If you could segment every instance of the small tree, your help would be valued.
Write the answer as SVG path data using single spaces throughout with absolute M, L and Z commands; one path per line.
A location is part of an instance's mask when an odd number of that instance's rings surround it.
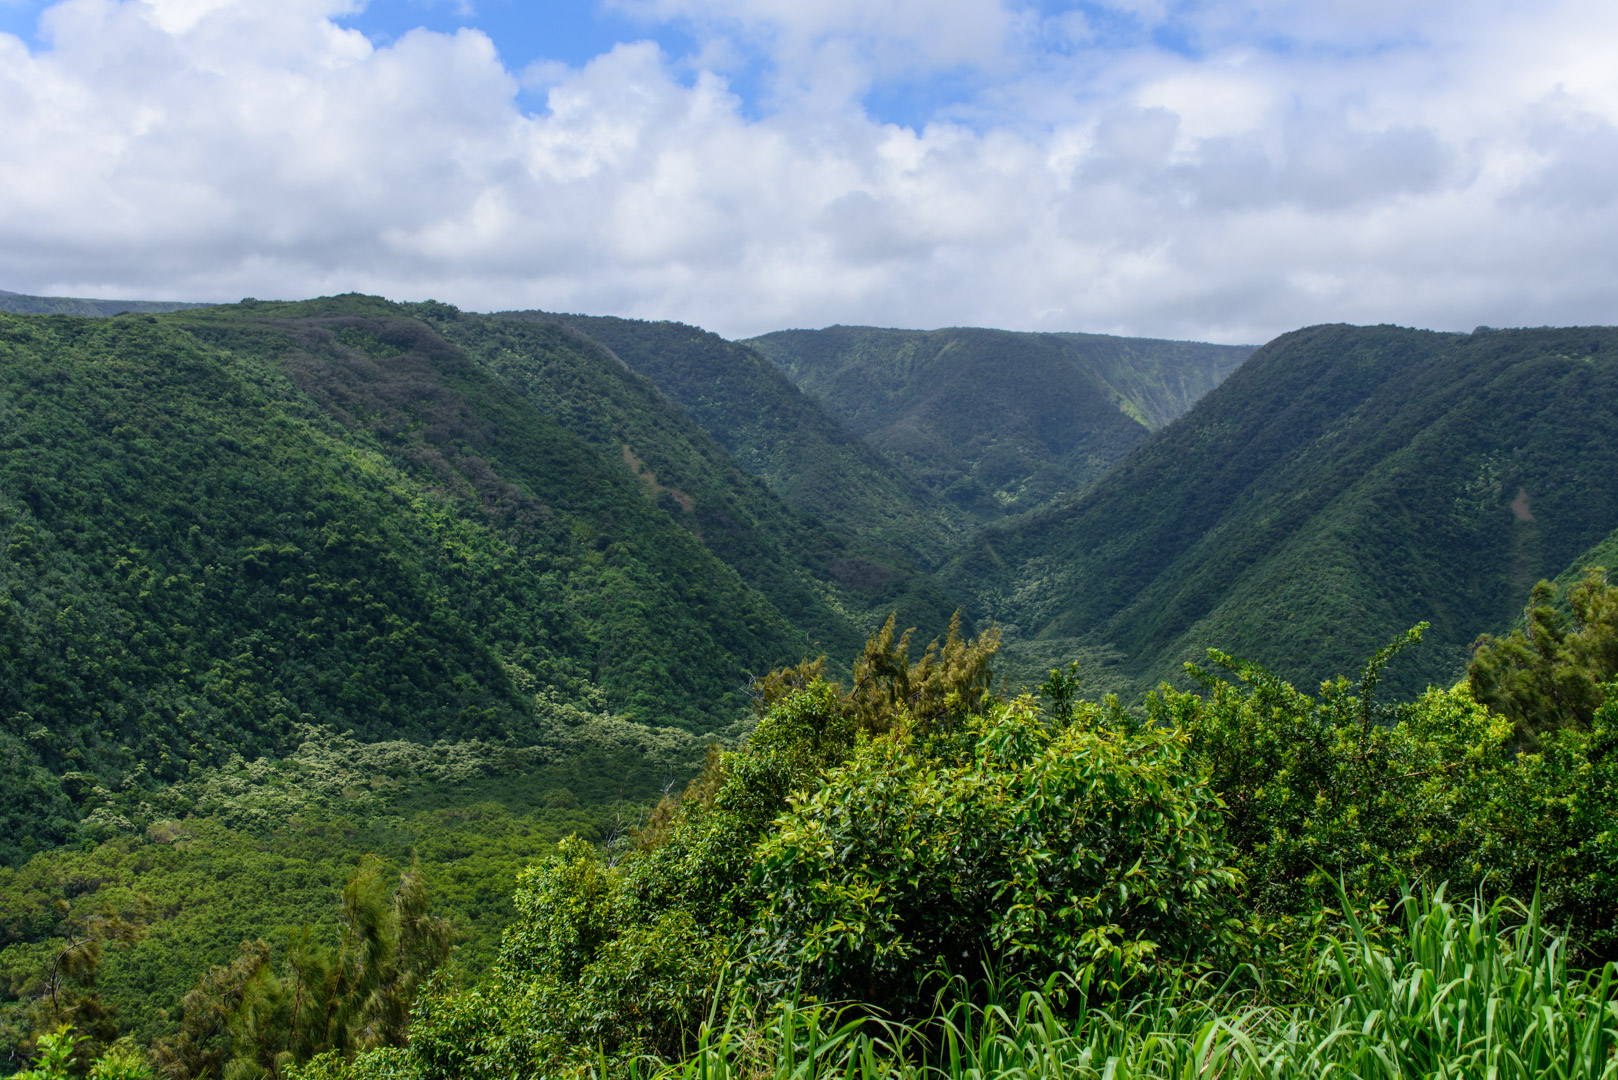
M 1524 614 L 1524 627 L 1498 639 L 1484 634 L 1475 644 L 1468 675 L 1474 699 L 1513 720 L 1517 746 L 1533 750 L 1546 733 L 1566 726 L 1588 732 L 1596 710 L 1603 702 L 1602 684 L 1618 679 L 1618 588 L 1608 582 L 1604 567 L 1590 567 L 1562 596 L 1555 585 L 1543 580 L 1535 586 Z
M 952 616 L 942 645 L 936 638 L 928 644 L 921 659 L 911 664 L 909 656 L 912 628 L 895 638 L 895 613 L 890 615 L 880 630 L 871 635 L 853 670 L 854 682 L 844 702 L 868 732 L 888 731 L 895 723 L 905 722 L 924 733 L 934 725 L 980 711 L 989 697 L 992 672 L 989 665 L 1000 646 L 1000 632 L 994 627 L 970 641 L 964 635 L 961 613 L 958 609 Z
M 424 982 L 447 956 L 452 931 L 444 920 L 428 915 L 425 891 L 419 871 L 412 865 L 390 890 L 379 858 L 366 856 L 343 890 L 339 940 L 335 949 L 320 942 L 308 926 L 292 937 L 282 971 L 275 971 L 269 946 L 262 941 L 244 942 L 234 964 L 209 970 L 183 1001 L 184 1014 L 180 1032 L 154 1050 L 166 1075 L 187 1080 L 229 1075 L 232 1080 L 282 1076 L 288 1066 L 331 1051 L 347 1059 L 363 1049 L 403 1043 L 413 1003 Z

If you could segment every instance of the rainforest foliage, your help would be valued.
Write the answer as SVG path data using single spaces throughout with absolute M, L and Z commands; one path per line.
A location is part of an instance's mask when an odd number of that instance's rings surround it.
M 0 862 L 72 840 L 96 802 L 177 782 L 196 768 L 289 753 L 307 723 L 373 740 L 491 739 L 522 747 L 544 741 L 556 705 L 692 731 L 726 729 L 745 715 L 748 678 L 815 644 L 846 665 L 870 624 L 892 609 L 938 624 L 953 610 L 936 584 L 917 571 L 876 565 L 800 516 L 741 470 L 671 402 L 596 346 L 556 326 L 468 317 L 441 304 L 410 308 L 355 296 L 300 304 L 246 303 L 159 316 L 0 318 L 0 749 L 9 777 L 0 794 Z
M 1258 663 L 1306 688 L 1349 669 L 1409 625 L 1430 622 L 1426 646 L 1399 656 L 1385 676 L 1404 695 L 1460 677 L 1477 634 L 1508 630 L 1536 580 L 1556 577 L 1611 533 L 1618 521 L 1618 488 L 1595 480 L 1618 471 L 1618 330 L 1597 327 L 1443 334 L 1392 327 L 1320 326 L 1281 336 L 1081 496 L 1060 507 L 988 528 L 962 549 L 942 575 L 975 614 L 1003 626 L 1009 638 L 1048 641 L 1066 651 L 1115 649 L 1117 683 L 1143 690 L 1168 677 L 1183 686 L 1182 665 L 1214 646 Z
M 0 315 L 0 1072 L 42 1080 L 441 1080 L 541 1075 L 1082 1076 L 1397 1074 L 1618 1076 L 1613 982 L 1618 951 L 1618 590 L 1613 587 L 1609 330 L 1422 333 L 1323 327 L 1282 338 L 1177 422 L 1234 353 L 1075 336 L 830 331 L 791 337 L 869 413 L 835 420 L 752 351 L 684 326 L 521 313 L 493 316 L 352 296 L 104 318 Z M 998 357 L 1012 392 L 1046 397 L 992 438 L 998 399 L 967 377 Z M 1053 501 L 965 541 L 941 582 L 928 572 L 970 522 Z M 891 421 L 913 444 L 872 434 Z
M 1240 995 L 1268 996 L 1313 977 L 1319 930 L 1360 936 L 1350 949 L 1412 950 L 1430 929 L 1383 917 L 1419 907 L 1411 888 L 1510 897 L 1537 904 L 1535 917 L 1568 929 L 1582 962 L 1614 958 L 1618 853 L 1608 824 L 1618 807 L 1614 744 L 1618 688 L 1610 688 L 1587 729 L 1547 729 L 1540 754 L 1508 755 L 1513 723 L 1475 702 L 1466 684 L 1399 703 L 1377 695 L 1388 659 L 1421 640 L 1419 627 L 1374 656 L 1356 681 L 1336 680 L 1313 699 L 1259 669 L 1218 654 L 1201 695 L 1163 689 L 1139 713 L 1051 694 L 1044 714 L 1029 697 L 1006 701 L 983 692 L 980 674 L 994 641 L 952 638 L 913 665 L 888 634 L 872 637 L 853 692 L 790 671 L 745 749 L 719 755 L 628 856 L 612 858 L 572 841 L 522 878 L 515 920 L 489 980 L 423 1003 L 409 1050 L 409 1068 L 429 1077 L 625 1069 L 637 1055 L 674 1059 L 696 1047 L 701 1023 L 737 993 L 766 1025 L 811 1002 L 854 1003 L 891 1021 L 925 1021 L 952 973 L 1003 987 L 1063 987 L 1056 1008 L 1171 992 L 1200 972 L 1242 973 Z
M 1040 508 L 1063 495 L 1082 491 L 1157 429 L 1181 415 L 1246 359 L 1252 348 L 1077 334 L 1043 334 L 960 328 L 923 332 L 839 326 L 817 331 L 779 331 L 746 342 L 781 368 L 798 386 L 957 513 L 977 524 Z
M 853 432 L 753 348 L 684 324 L 569 315 L 553 317 L 591 337 L 670 396 L 747 470 L 761 477 L 788 505 L 825 524 L 835 533 L 853 538 L 862 558 L 891 563 L 894 551 L 928 567 L 941 561 L 970 525 L 972 519 L 949 502 L 935 498 L 902 467 Z
M 1331 1009 L 1321 979 L 1361 980 L 1351 993 L 1385 993 L 1362 982 L 1398 956 L 1442 952 L 1425 938 L 1471 919 L 1489 932 L 1469 939 L 1493 963 L 1549 964 L 1558 982 L 1544 992 L 1595 995 L 1565 1017 L 1573 1025 L 1612 994 L 1608 982 L 1583 988 L 1578 966 L 1618 958 L 1618 853 L 1609 823 L 1618 812 L 1618 685 L 1608 682 L 1588 723 L 1539 724 L 1537 752 L 1509 753 L 1518 725 L 1476 701 L 1467 683 L 1401 701 L 1378 692 L 1384 667 L 1401 649 L 1421 647 L 1419 626 L 1372 657 L 1356 680 L 1336 679 L 1312 698 L 1257 667 L 1215 653 L 1199 694 L 1163 688 L 1134 710 L 1067 694 L 1069 673 L 1052 672 L 1043 700 L 992 693 L 993 634 L 968 640 L 957 625 L 918 656 L 890 623 L 869 639 L 847 690 L 826 679 L 820 663 L 779 670 L 760 683 L 757 727 L 738 750 L 711 749 L 700 775 L 616 841 L 572 834 L 518 875 L 513 911 L 492 960 L 473 969 L 442 967 L 453 924 L 428 913 L 421 855 L 390 885 L 378 859 L 361 860 L 325 924 L 294 933 L 280 950 L 252 939 L 187 990 L 148 1058 L 165 1076 L 419 1077 L 620 1074 L 694 1052 L 718 1016 L 768 1032 L 798 1010 L 837 1003 L 878 1024 L 917 1024 L 918 1054 L 939 1037 L 938 996 L 968 1009 L 1027 990 L 1047 995 L 1043 1023 L 1077 1024 L 1115 1002 L 1170 1002 L 1193 980 L 1204 996 L 1178 1008 Z M 38 951 L 7 950 L 15 970 L 30 960 L 52 985 L 27 987 L 34 1054 L 47 1057 L 58 1020 L 75 1024 L 85 1066 L 130 1046 L 89 973 L 140 935 L 111 910 Z M 1513 940 L 1509 907 L 1472 915 L 1443 903 L 1444 893 L 1522 903 L 1526 928 Z M 1589 601 L 1608 614 L 1618 590 L 1592 575 Z M 1537 709 L 1538 692 L 1505 689 L 1500 705 Z M 80 941 L 97 944 L 68 974 L 59 961 Z M 1613 630 L 1607 616 L 1574 632 L 1590 638 Z M 1566 933 L 1545 957 L 1541 923 Z

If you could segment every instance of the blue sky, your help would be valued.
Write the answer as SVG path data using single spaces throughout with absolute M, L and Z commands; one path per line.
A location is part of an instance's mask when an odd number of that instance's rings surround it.
M 515 0 L 482 0 L 476 4 L 439 0 L 374 0 L 354 15 L 337 20 L 362 31 L 377 44 L 386 44 L 419 27 L 447 34 L 466 26 L 484 32 L 492 39 L 505 66 L 517 72 L 535 63 L 550 61 L 576 67 L 609 50 L 618 42 L 653 40 L 669 55 L 680 56 L 694 51 L 695 41 L 677 25 L 632 18 L 605 5 L 587 2 L 548 2 L 526 3 Z M 524 102 L 531 107 L 543 107 L 542 94 L 539 99 Z
M 407 300 L 432 296 L 475 309 L 526 307 L 683 319 L 732 336 L 837 322 L 1071 329 L 1252 343 L 1314 321 L 1393 322 L 1441 328 L 1618 321 L 1618 5 L 1606 0 L 1090 0 L 611 0 L 529 4 L 500 0 L 0 0 L 0 289 L 78 295 L 227 299 L 363 290 Z
M 653 41 L 675 62 L 701 54 L 705 30 L 715 28 L 699 15 L 663 19 L 621 4 L 574 1 L 525 3 L 512 0 L 373 0 L 341 23 L 358 28 L 380 45 L 419 27 L 446 33 L 464 27 L 476 28 L 490 36 L 506 66 L 514 70 L 549 61 L 578 67 L 620 42 Z M 861 104 L 874 119 L 911 126 L 923 125 L 935 116 L 972 100 L 992 79 L 967 63 L 894 72 L 876 80 L 861 96 Z M 1196 47 L 1186 29 L 1173 21 L 1151 28 L 1124 11 L 1100 5 L 1045 2 L 1018 5 L 1028 15 L 1047 19 L 1073 13 L 1083 15 L 1093 31 L 1121 45 L 1148 37 L 1164 49 L 1193 54 Z M 732 33 L 726 39 L 734 53 L 722 71 L 748 114 L 755 115 L 768 108 L 767 93 L 771 62 L 767 41 L 749 40 L 747 33 Z M 1071 44 L 1045 36 L 1031 52 L 1057 59 L 1072 52 Z M 531 107 L 543 107 L 542 97 L 526 100 Z M 1289 43 L 1277 41 L 1270 46 L 1285 49 Z
M 448 34 L 467 27 L 483 32 L 493 41 L 502 62 L 514 72 L 549 61 L 577 68 L 622 42 L 653 41 L 673 61 L 699 55 L 702 45 L 691 18 L 656 18 L 621 5 L 583 0 L 524 2 L 515 0 L 372 0 L 352 12 L 334 18 L 336 24 L 355 28 L 383 47 L 416 29 Z M 986 85 L 984 76 L 958 64 L 947 69 L 897 73 L 870 86 L 860 99 L 871 115 L 884 121 L 914 126 L 970 99 Z M 729 86 L 741 99 L 742 109 L 755 116 L 762 109 L 771 57 L 761 44 L 732 36 L 730 42 L 737 52 L 723 70 Z M 0 0 L 0 32 L 13 34 L 36 48 L 45 48 L 37 23 L 49 0 Z M 1103 6 L 1047 3 L 1028 4 L 1025 9 L 1049 16 L 1083 10 L 1094 26 L 1108 28 L 1118 38 L 1137 37 L 1142 31 L 1136 20 Z M 1157 41 L 1169 47 L 1187 47 L 1185 36 L 1170 26 L 1156 32 Z M 519 100 L 529 110 L 544 109 L 544 91 L 525 90 Z M 1068 51 L 1064 42 L 1046 42 L 1054 56 Z
M 700 15 L 663 18 L 620 4 L 581 2 L 520 3 L 515 0 L 374 0 L 339 22 L 359 29 L 377 44 L 386 44 L 419 27 L 447 34 L 466 26 L 490 36 L 506 66 L 515 72 L 547 61 L 577 68 L 622 42 L 650 41 L 685 71 L 688 82 L 699 69 L 707 30 L 723 33 L 730 54 L 719 68 L 746 115 L 757 116 L 770 108 L 769 82 L 773 69 L 768 40 L 755 40 L 727 19 L 704 20 Z M 918 127 L 969 102 L 992 83 L 992 76 L 958 63 L 882 73 L 860 94 L 860 103 L 874 120 Z M 1166 48 L 1190 52 L 1194 46 L 1178 26 L 1169 25 L 1150 30 L 1128 14 L 1101 6 L 1045 2 L 1020 5 L 1030 15 L 1046 18 L 1077 12 L 1120 44 L 1148 36 Z M 1047 37 L 1029 52 L 1058 59 L 1072 51 L 1069 43 Z M 543 109 L 543 93 L 530 90 L 521 99 L 529 109 Z

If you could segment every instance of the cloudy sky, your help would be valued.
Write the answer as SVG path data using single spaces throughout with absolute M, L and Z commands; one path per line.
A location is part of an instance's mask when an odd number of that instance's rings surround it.
M 680 319 L 733 336 L 838 322 L 925 327 L 974 324 L 1251 342 L 1322 320 L 1444 328 L 1618 322 L 1618 5 L 1608 0 L 1092 0 L 101 0 L 0 0 L 0 288 L 30 293 L 188 299 L 287 298 L 354 290 L 486 310 L 515 307 Z

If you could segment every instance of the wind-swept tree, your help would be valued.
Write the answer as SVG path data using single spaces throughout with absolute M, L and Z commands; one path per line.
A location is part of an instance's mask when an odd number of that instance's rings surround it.
M 243 942 L 241 955 L 232 965 L 211 969 L 183 1001 L 185 1015 L 179 1035 L 156 1048 L 164 1073 L 179 1080 L 279 1078 L 289 1066 L 330 1051 L 346 1058 L 362 1050 L 403 1043 L 417 991 L 447 956 L 452 931 L 445 920 L 429 915 L 421 876 L 415 865 L 403 872 L 391 890 L 380 859 L 367 855 L 343 890 L 337 946 L 322 943 L 309 926 L 294 934 L 280 972 L 275 971 L 269 947 L 263 941 Z
M 1609 583 L 1604 567 L 1591 567 L 1564 592 L 1546 580 L 1534 587 L 1525 613 L 1524 626 L 1499 639 L 1485 634 L 1476 641 L 1468 675 L 1474 699 L 1514 721 L 1518 745 L 1532 750 L 1549 731 L 1568 727 L 1587 732 L 1605 696 L 1601 685 L 1618 678 L 1618 588 Z

